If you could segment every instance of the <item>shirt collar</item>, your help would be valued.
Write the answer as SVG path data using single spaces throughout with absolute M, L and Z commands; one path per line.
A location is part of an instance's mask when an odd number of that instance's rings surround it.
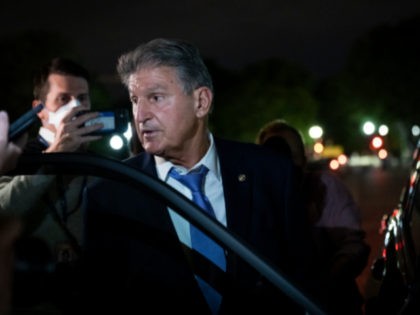
M 201 160 L 192 167 L 191 170 L 194 169 L 200 165 L 204 165 L 210 170 L 208 171 L 212 173 L 216 176 L 219 181 L 221 177 L 220 170 L 217 153 L 214 142 L 213 136 L 210 132 L 209 135 L 210 145 L 208 150 Z M 167 161 L 162 158 L 155 156 L 156 166 L 157 172 L 160 179 L 166 181 L 169 172 L 172 167 L 176 167 L 180 172 L 182 174 L 186 173 L 189 171 L 183 167 L 175 165 L 171 162 Z

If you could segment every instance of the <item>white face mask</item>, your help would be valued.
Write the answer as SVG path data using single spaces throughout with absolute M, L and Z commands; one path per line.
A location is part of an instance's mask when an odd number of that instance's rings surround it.
M 73 107 L 80 106 L 81 104 L 79 100 L 75 99 L 73 99 L 68 103 L 62 106 L 55 112 L 48 111 L 48 123 L 53 125 L 57 128 L 60 123 L 64 117 Z

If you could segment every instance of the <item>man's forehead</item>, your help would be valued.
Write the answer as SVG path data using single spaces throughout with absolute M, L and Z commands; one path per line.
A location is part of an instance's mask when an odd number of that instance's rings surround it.
M 53 87 L 56 89 L 61 90 L 66 90 L 79 91 L 79 93 L 88 92 L 89 86 L 87 81 L 83 78 L 69 75 L 55 74 L 51 74 L 48 78 L 48 82 L 50 86 L 50 88 Z
M 141 89 L 141 90 L 150 91 L 161 90 L 170 88 L 173 85 L 177 84 L 178 82 L 176 75 L 172 72 L 164 71 L 149 71 L 145 72 L 138 72 L 133 74 L 129 77 L 128 84 L 128 89 L 131 91 Z

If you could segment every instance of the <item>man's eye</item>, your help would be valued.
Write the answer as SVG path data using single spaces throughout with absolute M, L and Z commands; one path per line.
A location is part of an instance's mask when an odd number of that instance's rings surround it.
M 137 99 L 138 101 L 137 97 L 131 97 L 130 99 L 132 104 L 136 105 L 137 103 Z
M 70 97 L 63 96 L 58 98 L 58 102 L 62 105 L 67 104 L 69 101 L 70 103 Z
M 163 96 L 161 95 L 154 95 L 153 94 L 152 99 L 154 102 L 158 102 L 163 100 Z

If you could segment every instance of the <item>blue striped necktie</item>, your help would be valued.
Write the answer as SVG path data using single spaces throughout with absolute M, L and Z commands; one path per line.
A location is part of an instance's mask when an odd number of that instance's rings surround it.
M 208 214 L 215 219 L 215 215 L 210 203 L 201 188 L 204 186 L 204 180 L 209 170 L 206 166 L 202 165 L 201 166 L 185 175 L 179 174 L 173 167 L 168 175 L 177 180 L 190 189 L 192 193 L 192 200 Z M 191 246 L 195 250 L 210 260 L 222 270 L 226 272 L 226 259 L 223 248 L 190 223 Z M 196 275 L 199 284 L 209 305 L 212 310 L 213 314 L 217 314 L 222 298 L 219 292 L 218 292 L 202 279 Z

